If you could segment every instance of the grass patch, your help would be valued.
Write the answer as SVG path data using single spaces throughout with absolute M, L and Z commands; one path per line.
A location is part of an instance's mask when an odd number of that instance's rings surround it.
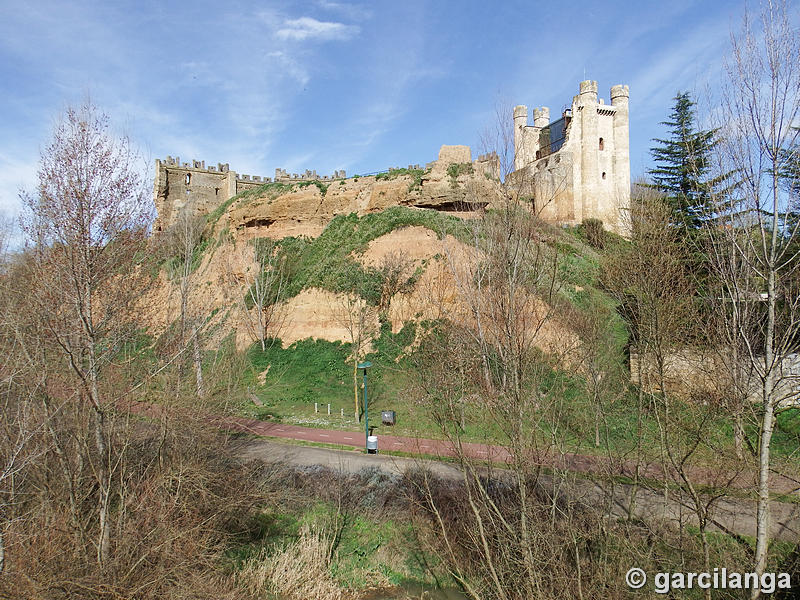
M 464 163 L 458 163 L 450 164 L 447 169 L 447 173 L 452 179 L 456 179 L 462 175 L 469 175 L 473 173 L 474 169 L 472 163 L 468 162 Z
M 378 470 L 363 473 L 358 483 L 362 488 L 362 497 L 359 506 L 349 509 L 338 506 L 332 502 L 316 499 L 300 500 L 292 505 L 277 507 L 253 517 L 247 537 L 226 552 L 226 556 L 233 569 L 246 576 L 255 569 L 268 568 L 272 562 L 286 558 L 285 553 L 289 550 L 296 554 L 305 569 L 315 569 L 319 578 L 329 577 L 340 589 L 361 590 L 375 587 L 376 583 L 382 586 L 416 582 L 420 584 L 432 584 L 430 566 L 439 562 L 432 556 L 428 556 L 421 546 L 411 523 L 406 521 L 400 522 L 390 514 L 378 513 L 370 508 L 370 495 L 379 495 L 389 476 Z M 329 559 L 320 555 L 316 561 L 305 560 L 298 547 L 315 541 L 309 532 L 314 532 L 324 540 L 329 552 Z M 299 577 L 302 573 L 294 573 L 290 565 L 286 565 L 286 576 Z
M 371 241 L 404 226 L 424 226 L 440 235 L 452 234 L 458 237 L 464 234 L 463 224 L 456 218 L 430 210 L 416 210 L 405 207 L 392 207 L 384 211 L 360 217 L 354 213 L 335 217 L 319 237 L 312 239 L 304 237 L 287 237 L 274 244 L 278 263 L 284 265 L 286 282 L 280 301 L 296 296 L 304 289 L 315 287 L 338 293 L 350 293 L 359 295 L 375 306 L 380 302 L 383 276 L 377 269 L 363 266 L 352 257 L 364 253 Z
M 422 178 L 431 171 L 429 170 L 401 168 L 396 169 L 390 169 L 388 172 L 376 174 L 376 181 L 385 180 L 392 180 L 404 176 L 410 177 L 411 181 L 409 184 L 408 191 L 412 191 L 421 189 Z
M 316 186 L 319 190 L 322 197 L 324 197 L 329 187 L 329 184 L 325 184 L 321 181 L 317 180 L 311 180 L 309 181 L 304 181 L 294 184 L 299 188 L 304 188 L 312 185 Z

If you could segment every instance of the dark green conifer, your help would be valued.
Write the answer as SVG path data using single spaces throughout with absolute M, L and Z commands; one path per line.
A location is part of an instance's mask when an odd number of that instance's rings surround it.
M 717 130 L 698 130 L 695 120 L 695 103 L 687 92 L 678 92 L 674 99 L 675 103 L 668 120 L 661 123 L 668 127 L 669 135 L 666 139 L 653 139 L 658 144 L 650 149 L 656 165 L 649 171 L 654 187 L 662 191 L 666 196 L 672 208 L 675 225 L 689 229 L 699 229 L 711 215 L 711 197 L 715 187 L 722 183 L 723 177 L 714 179 L 710 177 L 712 152 L 718 141 Z

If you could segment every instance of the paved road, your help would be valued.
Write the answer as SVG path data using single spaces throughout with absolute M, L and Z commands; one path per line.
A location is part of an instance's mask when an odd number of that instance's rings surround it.
M 354 450 L 338 450 L 289 444 L 271 440 L 250 439 L 234 441 L 238 453 L 244 460 L 260 460 L 298 466 L 322 466 L 345 473 L 357 473 L 367 468 L 379 468 L 391 474 L 401 474 L 410 469 L 425 468 L 443 479 L 460 480 L 464 475 L 455 465 L 417 458 L 404 458 L 386 455 L 370 455 Z M 612 485 L 606 481 L 597 481 L 584 477 L 569 477 L 565 483 L 543 475 L 539 481 L 547 489 L 559 483 L 559 489 L 573 500 L 610 511 L 615 517 L 625 518 L 633 490 L 632 486 L 619 484 Z M 668 520 L 680 526 L 695 522 L 688 499 L 679 497 L 675 491 L 665 500 L 662 491 L 639 487 L 636 491 L 635 516 L 646 521 L 654 519 Z M 753 501 L 725 497 L 717 504 L 711 529 L 751 536 L 755 536 L 755 505 Z M 800 505 L 787 503 L 773 502 L 771 506 L 772 514 L 772 534 L 774 538 L 792 541 L 800 540 Z
M 332 444 L 357 448 L 365 448 L 365 434 L 348 431 L 317 429 L 238 417 L 215 418 L 218 424 L 230 429 L 262 436 Z M 527 453 L 526 464 L 535 465 L 579 473 L 609 476 L 621 476 L 633 478 L 637 469 L 636 462 L 629 460 L 613 460 L 606 457 L 571 453 L 541 454 Z M 450 441 L 383 435 L 379 437 L 379 449 L 383 451 L 396 451 L 410 454 L 452 458 L 459 455 Z M 691 469 L 690 474 L 694 483 L 718 487 L 732 487 L 747 491 L 755 489 L 755 472 L 723 473 L 709 469 Z M 467 457 L 502 464 L 510 462 L 511 457 L 507 449 L 501 446 L 462 442 L 461 450 Z M 800 495 L 800 482 L 795 479 L 773 472 L 771 479 L 771 489 L 775 493 Z M 665 477 L 662 465 L 656 462 L 638 465 L 639 476 L 662 481 Z M 671 478 L 678 480 L 677 473 L 670 473 Z
M 418 458 L 403 458 L 386 455 L 366 455 L 360 449 L 364 448 L 364 435 L 350 431 L 316 429 L 238 417 L 212 417 L 211 421 L 224 428 L 267 437 L 327 443 L 359 449 L 347 451 L 284 444 L 263 439 L 238 442 L 241 457 L 303 466 L 320 465 L 346 472 L 357 472 L 367 467 L 377 466 L 387 472 L 400 473 L 411 467 L 423 466 L 442 478 L 461 479 L 463 474 L 454 465 Z M 608 506 L 612 515 L 626 517 L 633 486 L 609 483 L 608 475 L 633 475 L 635 467 L 634 463 L 612 461 L 603 457 L 573 454 L 543 457 L 529 456 L 527 462 L 582 475 L 569 478 L 569 498 L 582 500 L 591 506 Z M 693 521 L 690 502 L 673 491 L 666 500 L 661 490 L 641 487 L 636 488 L 635 515 L 643 519 L 665 519 L 683 524 Z M 717 529 L 751 536 L 755 535 L 755 501 L 726 497 L 718 502 L 715 513 Z M 411 454 L 445 457 L 458 455 L 450 442 L 394 436 L 380 436 L 378 449 L 399 451 Z M 772 537 L 795 541 L 800 540 L 800 504 L 772 502 Z M 510 460 L 509 452 L 503 447 L 483 444 L 464 443 L 461 449 L 466 456 L 502 465 Z M 773 473 L 772 488 L 775 492 L 798 495 L 798 481 Z M 660 464 L 650 464 L 640 467 L 640 475 L 658 481 L 665 477 Z M 753 489 L 753 474 L 741 473 L 732 478 L 732 486 L 746 491 Z M 141 405 L 132 409 L 155 417 L 160 409 L 154 406 Z M 710 472 L 699 471 L 693 474 L 699 484 Z M 553 485 L 552 477 L 543 477 L 540 481 L 545 485 Z

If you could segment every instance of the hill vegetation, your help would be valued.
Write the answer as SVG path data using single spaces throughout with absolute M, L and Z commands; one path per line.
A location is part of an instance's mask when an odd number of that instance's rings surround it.
M 734 122 L 771 123 L 770 133 L 715 129 L 714 143 L 703 133 L 702 181 L 724 174 L 737 182 L 723 191 L 706 183 L 690 203 L 649 185 L 634 186 L 628 239 L 609 234 L 596 219 L 572 228 L 545 224 L 519 194 L 461 162 L 429 171 L 401 169 L 337 183 L 267 184 L 231 199 L 206 216 L 178 215 L 168 230 L 151 237 L 133 151 L 92 104 L 67 111 L 42 154 L 37 193 L 25 197 L 25 251 L 4 257 L 0 277 L 0 428 L 0 596 L 10 598 L 238 598 L 267 599 L 396 597 L 431 587 L 475 599 L 638 598 L 623 578 L 634 564 L 648 573 L 752 573 L 753 589 L 715 589 L 714 598 L 791 597 L 783 576 L 798 580 L 798 539 L 777 526 L 798 505 L 800 284 L 800 235 L 796 221 L 800 46 L 785 12 L 769 4 L 761 22 L 770 35 L 735 37 L 726 107 Z M 370 410 L 395 410 L 398 422 L 375 431 L 436 440 L 451 449 L 446 465 L 421 461 L 401 473 L 289 464 L 244 431 L 245 418 L 363 432 L 364 399 L 358 364 L 369 360 Z M 671 594 L 710 599 L 711 589 L 674 584 Z M 691 211 L 692 236 L 680 224 L 683 209 Z M 302 204 L 303 222 L 286 210 Z

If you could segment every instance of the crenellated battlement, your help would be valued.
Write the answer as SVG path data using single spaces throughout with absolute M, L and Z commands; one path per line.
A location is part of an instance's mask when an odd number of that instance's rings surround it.
M 157 164 L 175 170 L 182 170 L 195 172 L 200 171 L 213 174 L 221 174 L 234 173 L 237 182 L 261 184 L 273 182 L 273 178 L 266 176 L 243 174 L 238 174 L 230 170 L 229 163 L 219 163 L 207 166 L 204 160 L 192 160 L 188 162 L 181 162 L 180 157 L 173 157 L 168 155 L 164 160 L 157 160 Z M 274 181 L 279 182 L 328 181 L 338 180 L 347 178 L 345 169 L 336 170 L 330 175 L 320 175 L 314 170 L 306 170 L 302 173 L 289 173 L 286 169 L 276 168 Z
M 260 183 L 269 183 L 272 181 L 270 177 L 264 177 L 255 175 L 243 174 L 237 174 L 236 180 L 240 182 Z
M 301 174 L 293 173 L 291 174 L 284 169 L 280 168 L 275 168 L 275 181 L 283 183 L 288 182 L 317 181 L 331 181 L 346 178 L 346 173 L 344 169 L 340 170 L 335 170 L 332 175 L 318 175 L 316 170 L 306 170 Z
M 181 161 L 180 157 L 168 156 L 164 159 L 156 159 L 156 169 L 154 187 L 154 197 L 158 218 L 154 226 L 155 231 L 161 231 L 171 226 L 182 212 L 197 215 L 209 214 L 237 195 L 271 183 L 288 184 L 341 181 L 347 178 L 345 169 L 334 170 L 332 174 L 320 174 L 315 170 L 307 169 L 300 173 L 291 173 L 283 168 L 275 168 L 274 178 L 234 172 L 228 163 L 207 164 L 202 160 Z M 386 170 L 360 174 L 364 178 L 398 171 L 417 172 L 426 171 L 422 180 L 440 182 L 448 166 L 452 164 L 471 163 L 473 168 L 470 172 L 481 176 L 480 181 L 500 179 L 499 159 L 496 153 L 485 154 L 472 161 L 469 146 L 443 146 L 436 161 L 428 163 L 423 167 L 419 164 L 410 164 L 405 167 L 390 167 Z M 451 194 L 452 183 L 447 175 L 445 187 Z M 415 191 L 419 193 L 422 183 L 416 179 Z M 359 185 L 372 185 L 370 179 Z M 441 173 L 432 173 L 438 168 Z M 376 181 L 385 178 L 376 176 Z
M 273 182 L 272 177 L 237 173 L 231 170 L 229 163 L 206 164 L 204 160 L 181 161 L 180 157 L 168 156 L 164 159 L 156 159 L 156 174 L 154 184 L 154 200 L 158 214 L 158 219 L 155 225 L 157 231 L 171 225 L 178 214 L 186 210 L 198 214 L 206 214 L 236 195 Z M 330 181 L 346 178 L 345 170 L 337 170 L 331 175 L 319 176 L 315 170 L 307 170 L 301 174 L 290 174 L 284 169 L 277 168 L 275 172 L 275 182 L 287 183 L 313 181 Z
M 207 167 L 205 161 L 193 160 L 189 162 L 185 162 L 181 163 L 180 157 L 173 157 L 168 155 L 164 160 L 160 162 L 167 166 L 182 169 L 202 170 L 212 172 L 219 172 L 224 173 L 230 170 L 228 163 L 217 163 L 217 166 L 211 165 Z
M 589 218 L 601 219 L 606 227 L 622 234 L 626 234 L 625 214 L 629 205 L 630 189 L 629 130 L 628 126 L 629 90 L 628 85 L 614 85 L 610 90 L 610 104 L 598 96 L 598 85 L 595 80 L 580 81 L 578 94 L 573 97 L 571 106 L 564 107 L 561 118 L 551 122 L 549 109 L 545 107 L 533 108 L 533 125 L 528 123 L 528 108 L 524 105 L 515 106 L 513 115 L 514 137 L 514 172 L 511 178 L 533 199 L 534 209 L 541 218 L 557 223 L 575 225 Z

